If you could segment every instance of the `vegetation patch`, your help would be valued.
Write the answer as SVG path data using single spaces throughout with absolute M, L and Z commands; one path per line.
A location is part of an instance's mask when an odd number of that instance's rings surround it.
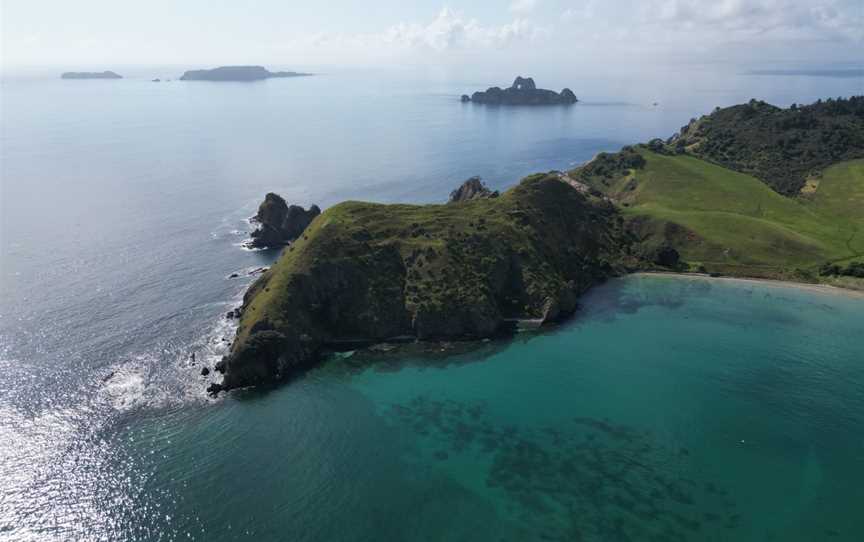
M 617 177 L 600 178 L 582 173 L 580 168 L 570 174 L 586 181 L 619 204 L 631 227 L 645 248 L 667 244 L 677 249 L 693 270 L 701 268 L 717 273 L 747 276 L 818 280 L 818 268 L 826 262 L 845 262 L 860 257 L 864 251 L 864 161 L 860 160 L 841 163 L 827 168 L 822 175 L 817 189 L 807 197 L 788 198 L 775 192 L 753 176 L 733 171 L 686 154 L 660 154 L 643 146 L 635 149 L 646 161 L 642 168 L 619 172 Z
M 797 195 L 811 176 L 838 162 L 864 157 L 864 96 L 822 100 L 810 105 L 799 106 L 795 104 L 785 110 L 754 99 L 748 103 L 715 110 L 712 114 L 693 120 L 666 143 L 667 152 L 686 153 L 740 172 L 749 174 L 762 181 L 778 193 L 789 196 Z M 654 151 L 659 149 L 653 141 Z

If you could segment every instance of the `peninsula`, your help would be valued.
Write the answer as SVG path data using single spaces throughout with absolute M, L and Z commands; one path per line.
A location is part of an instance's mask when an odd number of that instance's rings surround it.
M 223 66 L 212 69 L 196 70 L 186 71 L 179 79 L 183 81 L 258 81 L 273 78 L 283 78 L 309 76 L 313 74 L 287 71 L 272 72 L 261 66 Z
M 567 105 L 576 103 L 578 100 L 574 93 L 568 88 L 564 88 L 560 93 L 545 89 L 538 89 L 533 79 L 519 76 L 509 88 L 491 87 L 484 92 L 475 92 L 470 96 L 462 94 L 461 101 L 493 105 Z
M 60 75 L 62 79 L 122 79 L 123 77 L 115 72 L 106 70 L 102 72 L 66 72 Z
M 318 214 L 245 294 L 232 351 L 216 367 L 224 379 L 208 388 L 210 393 L 288 379 L 319 361 L 324 351 L 383 341 L 477 339 L 493 336 L 520 322 L 542 323 L 556 321 L 574 312 L 579 295 L 606 278 L 638 271 L 667 271 L 791 280 L 864 289 L 864 96 L 781 109 L 758 101 L 722 109 L 688 123 L 676 136 L 601 154 L 573 171 L 533 174 L 503 193 L 490 191 L 479 178 L 471 178 L 451 194 L 450 203 L 435 205 L 378 204 L 348 201 Z M 275 221 L 284 224 L 285 204 L 270 194 L 261 208 L 279 209 Z M 758 153 L 751 150 L 753 134 L 760 134 Z

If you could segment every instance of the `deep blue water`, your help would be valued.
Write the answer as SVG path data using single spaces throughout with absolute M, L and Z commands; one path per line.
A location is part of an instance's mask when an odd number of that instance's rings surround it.
M 584 314 L 557 332 L 490 347 L 491 351 L 425 371 L 422 362 L 403 359 L 389 372 L 334 362 L 294 384 L 262 394 L 236 394 L 215 402 L 207 399 L 199 367 L 220 358 L 233 331 L 221 315 L 236 304 L 251 278 L 227 278 L 269 263 L 276 254 L 242 250 L 250 216 L 266 191 L 277 191 L 294 203 L 328 205 L 347 198 L 380 201 L 443 201 L 458 183 L 473 174 L 502 189 L 531 172 L 571 167 L 600 151 L 671 134 L 695 115 L 755 97 L 781 105 L 861 92 L 855 78 L 738 75 L 734 72 L 689 69 L 622 78 L 563 72 L 538 79 L 539 86 L 572 87 L 583 102 L 571 108 L 490 108 L 457 102 L 460 94 L 513 78 L 471 79 L 440 74 L 343 72 L 251 84 L 153 83 L 145 76 L 118 81 L 3 80 L 0 92 L 0 540 L 239 539 L 361 540 L 524 539 L 566 536 L 570 527 L 602 540 L 667 528 L 692 540 L 861 539 L 864 529 L 853 508 L 864 484 L 860 324 L 864 311 L 860 300 L 758 286 L 685 286 L 659 279 L 616 282 L 586 297 Z M 628 488 L 628 495 L 572 490 L 598 483 L 585 468 L 568 468 L 599 454 L 599 467 L 621 468 L 608 457 L 626 455 L 647 467 L 611 488 Z M 644 510 L 654 490 L 673 495 L 655 507 L 663 522 L 626 514 L 615 528 L 616 509 Z M 557 430 L 583 444 L 555 444 Z M 735 512 L 714 491 L 722 486 Z M 494 442 L 479 442 L 485 427 Z

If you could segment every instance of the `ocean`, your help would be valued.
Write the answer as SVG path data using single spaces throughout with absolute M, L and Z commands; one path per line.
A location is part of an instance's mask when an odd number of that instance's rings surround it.
M 337 70 L 310 77 L 253 83 L 149 82 L 162 72 L 113 81 L 65 81 L 52 77 L 5 78 L 0 85 L 0 540 L 820 540 L 860 540 L 864 530 L 857 505 L 864 500 L 864 342 L 860 337 L 864 300 L 779 286 L 659 277 L 617 279 L 588 293 L 575 319 L 552 330 L 430 355 L 405 352 L 335 357 L 292 384 L 208 399 L 201 370 L 223 356 L 234 329 L 223 314 L 238 304 L 256 269 L 270 264 L 278 253 L 243 249 L 257 204 L 272 190 L 295 204 L 328 206 L 343 200 L 442 202 L 465 178 L 479 174 L 493 188 L 504 189 L 532 172 L 571 168 L 600 152 L 671 134 L 693 117 L 756 97 L 781 106 L 860 92 L 860 78 L 745 73 L 745 69 L 688 68 L 622 77 L 563 71 L 536 78 L 540 87 L 571 87 L 582 101 L 570 108 L 496 108 L 458 102 L 459 94 L 508 83 L 516 74 L 474 78 L 442 72 Z

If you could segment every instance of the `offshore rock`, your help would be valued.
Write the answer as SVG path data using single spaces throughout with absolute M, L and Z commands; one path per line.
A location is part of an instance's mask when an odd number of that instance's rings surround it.
M 307 210 L 297 205 L 288 205 L 282 197 L 274 193 L 268 193 L 259 208 L 254 220 L 259 223 L 259 227 L 252 234 L 251 246 L 258 248 L 266 248 L 282 246 L 298 238 L 308 226 L 321 212 L 319 207 L 314 204 Z

